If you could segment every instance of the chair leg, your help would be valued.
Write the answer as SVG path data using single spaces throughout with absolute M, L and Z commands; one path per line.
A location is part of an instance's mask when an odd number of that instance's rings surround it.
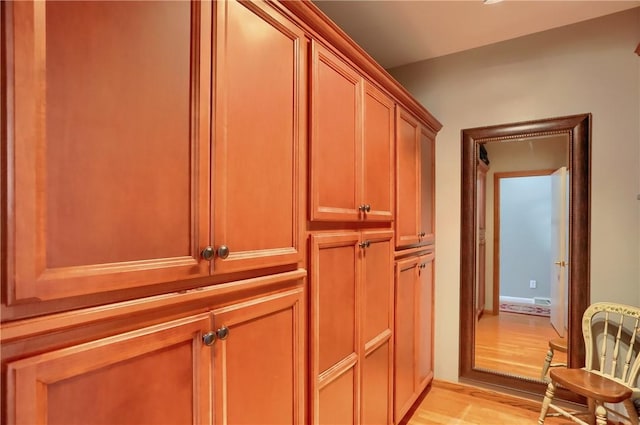
M 607 412 L 602 402 L 600 401 L 596 401 L 595 413 L 596 419 L 596 424 L 599 425 L 607 425 Z
M 555 393 L 555 383 L 552 381 L 550 381 L 547 387 L 544 398 L 542 404 L 540 415 L 538 421 L 538 425 L 543 425 L 550 405 Z
M 627 411 L 630 421 L 632 425 L 639 425 L 640 421 L 639 417 L 640 413 L 636 408 L 632 400 L 628 399 L 623 401 L 623 403 Z
M 541 377 L 542 381 L 546 380 L 546 375 L 550 366 L 554 353 L 553 349 L 549 348 L 548 352 L 546 354 L 542 370 Z
M 590 398 L 588 400 L 588 410 L 589 414 L 587 418 L 587 422 L 591 425 L 595 425 L 596 421 L 595 411 L 596 405 L 594 400 Z

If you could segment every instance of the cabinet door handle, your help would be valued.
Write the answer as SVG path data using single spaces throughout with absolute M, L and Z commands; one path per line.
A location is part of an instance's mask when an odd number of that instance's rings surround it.
M 422 232 L 420 233 L 419 233 L 416 235 L 420 238 L 424 237 L 425 235 L 426 237 L 426 232 Z
M 217 250 L 217 254 L 219 258 L 224 259 L 226 259 L 229 255 L 230 251 L 228 247 L 225 245 L 221 245 Z
M 365 204 L 364 207 L 364 211 L 368 213 L 369 212 L 371 211 L 371 207 L 370 204 Z
M 208 246 L 202 250 L 201 253 L 201 257 L 205 260 L 210 261 L 213 259 L 214 255 L 214 251 L 212 247 L 210 246 Z
M 212 346 L 215 341 L 217 336 L 215 332 L 208 332 L 202 336 L 203 343 L 208 346 Z
M 370 246 L 371 242 L 367 240 L 365 241 L 364 241 L 360 243 L 359 242 L 359 247 L 362 248 L 368 248 Z
M 225 340 L 229 335 L 229 329 L 225 326 L 223 326 L 217 330 L 216 333 L 217 337 L 221 340 Z
M 365 212 L 366 210 L 367 205 L 365 204 L 361 204 L 358 208 L 359 211 L 361 212 Z

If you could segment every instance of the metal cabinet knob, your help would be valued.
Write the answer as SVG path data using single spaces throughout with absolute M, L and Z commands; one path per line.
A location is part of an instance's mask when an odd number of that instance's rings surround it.
M 216 331 L 216 332 L 218 339 L 223 340 L 224 340 L 228 337 L 229 333 L 229 329 L 225 326 L 223 326 Z
M 370 204 L 365 204 L 364 207 L 364 211 L 368 213 L 369 212 L 371 211 L 371 207 Z
M 362 242 L 361 242 L 358 244 L 360 248 L 368 248 L 370 246 L 371 242 L 367 240 Z
M 225 245 L 221 245 L 217 250 L 217 254 L 219 258 L 224 259 L 226 259 L 229 255 L 230 251 L 228 247 Z
M 358 210 L 362 212 L 365 212 L 366 208 L 366 205 L 365 204 L 361 204 L 360 206 L 359 204 Z
M 212 247 L 211 246 L 207 246 L 207 247 L 203 249 L 201 253 L 201 257 L 205 260 L 210 261 L 213 259 L 214 255 L 214 251 Z
M 215 332 L 208 332 L 202 336 L 203 343 L 208 346 L 212 346 L 215 341 L 217 336 Z
M 420 238 L 424 237 L 425 235 L 426 237 L 426 232 L 422 232 L 420 233 L 419 233 L 416 235 Z

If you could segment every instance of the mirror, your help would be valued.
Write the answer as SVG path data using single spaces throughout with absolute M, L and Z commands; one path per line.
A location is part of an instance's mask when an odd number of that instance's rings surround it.
M 584 363 L 584 349 L 581 331 L 581 317 L 589 303 L 590 191 L 590 144 L 591 114 L 570 116 L 462 130 L 461 269 L 460 296 L 460 358 L 459 375 L 461 381 L 478 383 L 539 395 L 544 392 L 545 384 L 539 376 L 513 366 L 513 357 L 523 357 L 525 347 L 511 335 L 503 337 L 512 341 L 511 358 L 489 363 L 482 358 L 481 347 L 476 347 L 477 336 L 483 330 L 478 326 L 500 316 L 499 288 L 507 285 L 505 263 L 509 260 L 504 247 L 500 250 L 500 243 L 507 244 L 500 230 L 503 226 L 500 219 L 505 210 L 499 213 L 508 186 L 502 186 L 507 180 L 516 182 L 516 177 L 547 176 L 563 165 L 567 168 L 567 231 L 566 246 L 568 265 L 557 269 L 566 272 L 566 291 L 558 293 L 558 297 L 540 297 L 543 304 L 549 298 L 555 306 L 549 308 L 558 329 L 550 335 L 558 336 L 566 330 L 567 362 L 570 367 L 581 367 Z M 542 152 L 554 152 L 555 160 L 540 163 L 522 159 L 528 152 L 540 159 Z M 542 371 L 544 353 L 530 369 Z M 549 282 L 553 269 L 551 265 L 541 279 Z M 509 230 L 511 239 L 530 238 Z M 491 258 L 492 273 L 486 273 L 487 256 Z M 479 179 L 484 172 L 490 176 L 484 186 Z M 571 400 L 571 393 L 561 392 L 558 396 Z M 509 162 L 518 164 L 517 171 L 508 169 Z M 532 278 L 533 283 L 526 279 L 526 286 L 536 286 L 537 280 Z M 541 344 L 546 348 L 548 339 L 545 335 Z M 532 277 L 535 270 L 522 274 Z M 486 244 L 489 238 L 493 243 Z M 488 210 L 494 213 L 486 215 Z M 564 300 L 559 299 L 562 293 Z

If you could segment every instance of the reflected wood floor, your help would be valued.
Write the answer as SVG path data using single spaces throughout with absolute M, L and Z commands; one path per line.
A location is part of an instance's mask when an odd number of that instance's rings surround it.
M 500 371 L 509 374 L 525 376 L 535 379 L 539 379 L 545 356 L 548 350 L 548 340 L 559 337 L 552 327 L 547 317 L 502 312 L 498 315 L 483 315 L 477 324 L 476 331 L 475 360 L 475 366 L 480 368 Z M 553 362 L 566 362 L 566 353 L 555 352 Z
M 540 408 L 540 402 L 521 398 L 471 386 L 434 380 L 431 387 L 426 395 L 406 422 L 406 425 L 504 425 L 536 424 Z M 545 420 L 545 425 L 563 425 L 574 424 L 569 419 L 552 417 Z

